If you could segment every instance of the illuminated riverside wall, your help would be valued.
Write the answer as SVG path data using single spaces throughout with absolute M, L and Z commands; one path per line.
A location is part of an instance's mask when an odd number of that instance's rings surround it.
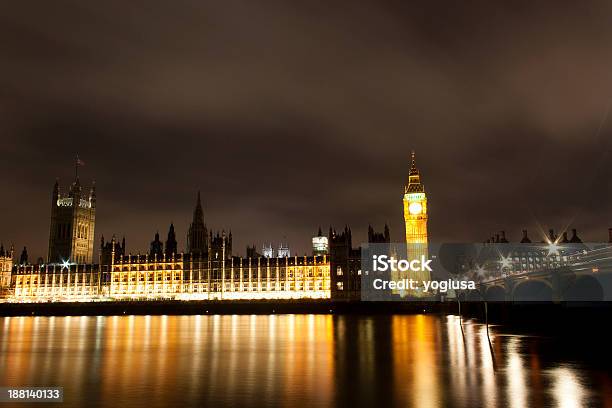
M 272 258 L 245 258 L 213 259 L 193 257 L 188 253 L 170 257 L 152 258 L 147 255 L 128 255 L 120 257 L 108 265 L 31 265 L 15 267 L 13 273 L 13 293 L 7 300 L 20 302 L 41 301 L 141 300 L 206 300 L 211 299 L 224 300 L 269 299 L 313 299 L 330 298 L 330 267 L 328 256 Z

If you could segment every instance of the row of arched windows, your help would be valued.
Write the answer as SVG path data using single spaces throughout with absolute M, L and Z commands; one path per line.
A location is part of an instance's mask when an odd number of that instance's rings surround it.
M 56 237 L 59 239 L 69 239 L 72 234 L 72 228 L 70 223 L 61 223 L 57 225 L 56 232 Z M 89 229 L 88 225 L 84 224 L 78 224 L 76 233 L 76 237 L 82 239 L 88 239 L 89 233 Z

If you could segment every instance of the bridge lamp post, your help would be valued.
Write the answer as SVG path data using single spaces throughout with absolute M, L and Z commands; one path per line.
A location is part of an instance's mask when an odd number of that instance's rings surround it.
M 504 276 L 504 273 L 509 271 L 510 268 L 512 263 L 511 262 L 511 258 L 509 254 L 506 258 L 502 255 L 501 254 L 500 261 L 502 276 Z
M 476 265 L 476 267 L 474 271 L 477 277 L 482 279 L 483 278 L 485 277 L 486 273 L 486 272 L 485 268 L 481 265 Z
M 559 244 L 558 246 L 556 242 L 552 242 L 547 245 L 548 250 L 548 256 L 552 256 L 560 254 L 559 253 Z

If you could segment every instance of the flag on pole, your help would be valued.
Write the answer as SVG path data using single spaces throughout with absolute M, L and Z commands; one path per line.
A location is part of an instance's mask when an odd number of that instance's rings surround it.
M 78 154 L 76 157 L 75 166 L 75 179 L 78 179 L 78 170 L 79 166 L 83 166 L 86 164 L 79 158 Z

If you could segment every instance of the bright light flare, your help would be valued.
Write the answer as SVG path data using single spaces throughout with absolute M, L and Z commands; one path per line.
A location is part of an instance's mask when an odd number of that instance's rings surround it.
M 510 268 L 512 264 L 510 256 L 504 257 L 503 254 L 500 258 L 500 262 L 502 269 L 505 268 Z
M 486 273 L 486 272 L 485 268 L 481 265 L 476 265 L 475 272 L 477 276 L 481 277 L 485 277 Z
M 558 242 L 550 242 L 548 245 L 548 256 L 554 255 L 558 255 L 559 253 L 560 246 L 556 243 Z

